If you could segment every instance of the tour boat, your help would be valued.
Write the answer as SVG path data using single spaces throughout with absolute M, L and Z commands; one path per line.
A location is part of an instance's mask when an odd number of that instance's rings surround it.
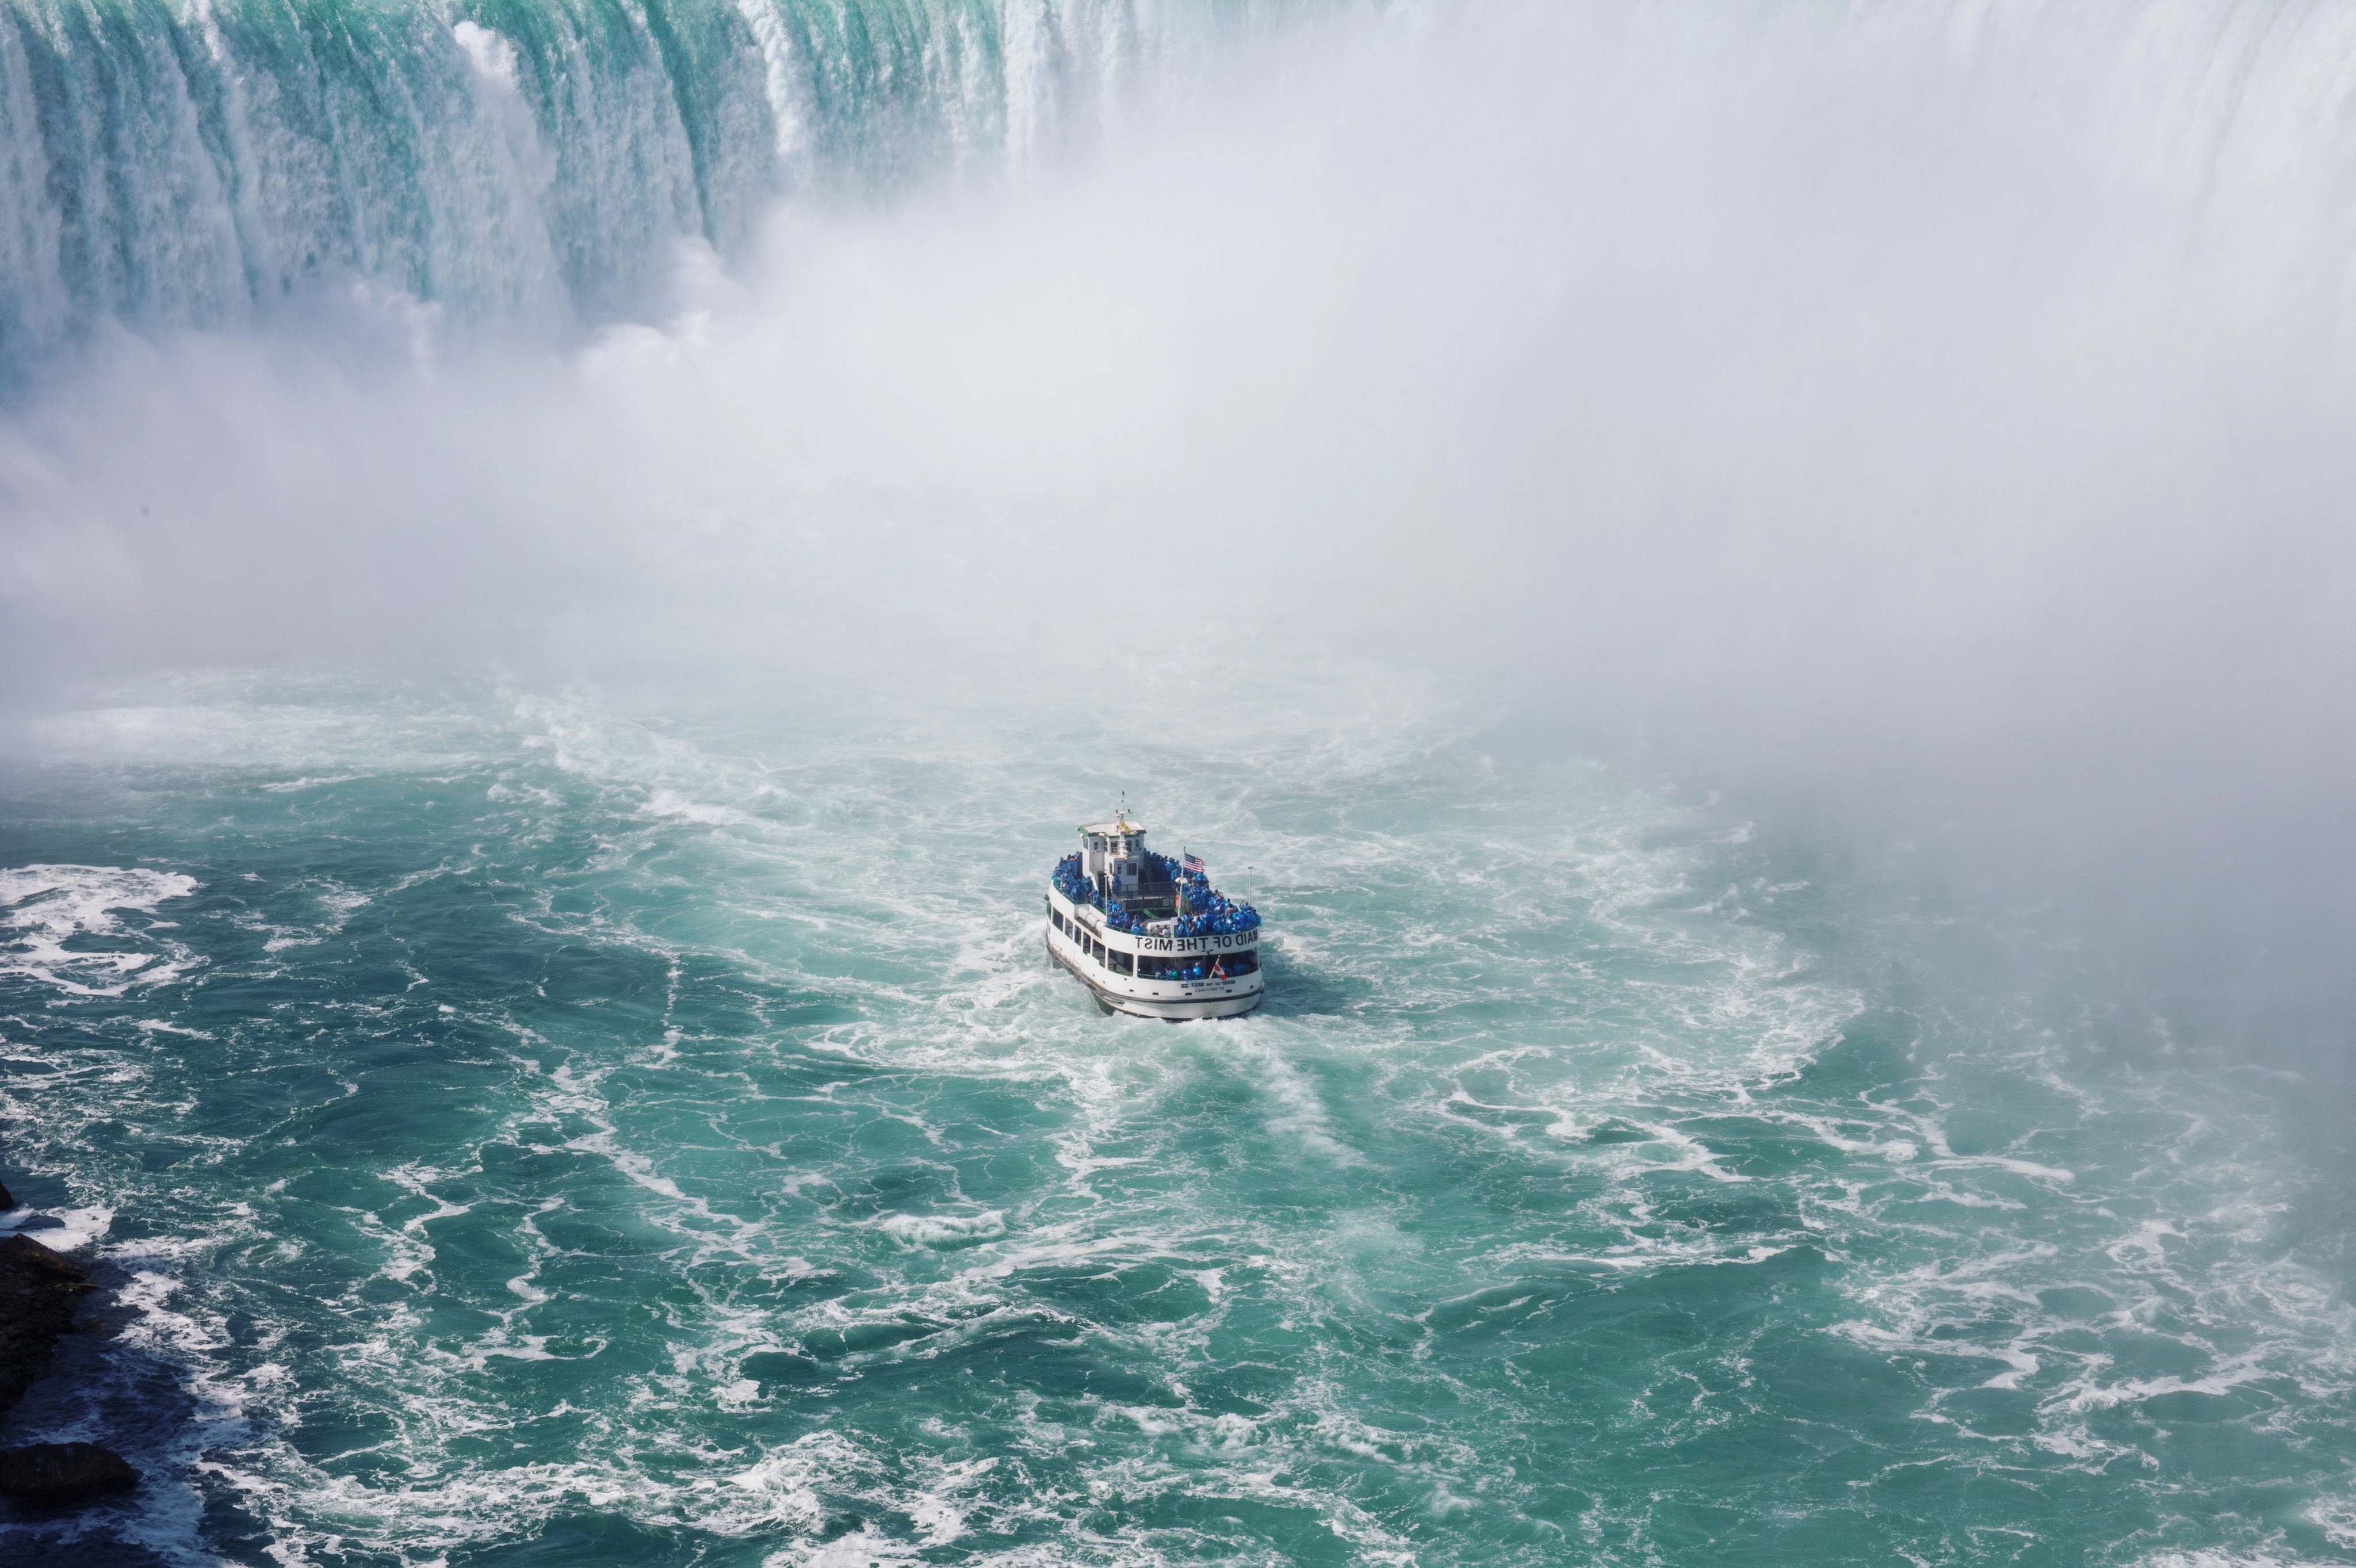
M 1265 995 L 1259 961 L 1260 916 L 1248 903 L 1231 902 L 1212 886 L 1202 861 L 1189 854 L 1175 860 L 1145 848 L 1146 829 L 1128 820 L 1124 810 L 1115 820 L 1080 826 L 1081 848 L 1056 864 L 1047 896 L 1046 941 L 1049 954 L 1087 986 L 1102 1011 L 1174 1021 L 1240 1015 L 1258 1006 Z

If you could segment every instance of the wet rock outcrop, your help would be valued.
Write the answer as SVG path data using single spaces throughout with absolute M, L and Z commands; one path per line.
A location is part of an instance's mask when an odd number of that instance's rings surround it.
M 93 1288 L 82 1267 L 20 1232 L 0 1240 L 0 1415 L 5 1415 L 47 1369 L 57 1337 L 70 1331 L 83 1296 Z M 0 1496 L 37 1507 L 68 1506 L 136 1487 L 138 1475 L 119 1455 L 98 1444 L 76 1442 L 38 1444 L 0 1451 Z
M 56 1338 L 70 1330 L 82 1297 L 92 1288 L 83 1269 L 27 1236 L 16 1233 L 0 1240 L 0 1415 L 10 1410 L 47 1368 Z
M 50 1507 L 78 1503 L 134 1489 L 139 1482 L 136 1471 L 115 1452 L 92 1443 L 38 1444 L 0 1452 L 0 1495 L 37 1506 Z

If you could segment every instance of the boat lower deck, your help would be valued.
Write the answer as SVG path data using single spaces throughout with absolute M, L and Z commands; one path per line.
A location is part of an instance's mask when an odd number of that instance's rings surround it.
M 1072 944 L 1050 928 L 1044 937 L 1049 956 L 1087 987 L 1101 1011 L 1175 1022 L 1239 1016 L 1255 1010 L 1265 998 L 1265 990 L 1256 971 L 1250 977 L 1248 990 L 1241 980 L 1226 983 L 1236 988 L 1219 993 L 1152 997 L 1125 994 L 1104 984 L 1083 959 L 1063 950 Z

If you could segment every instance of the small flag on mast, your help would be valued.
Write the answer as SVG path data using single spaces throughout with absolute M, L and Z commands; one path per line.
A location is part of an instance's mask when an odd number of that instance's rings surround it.
M 1187 852 L 1183 855 L 1182 865 L 1183 870 L 1190 874 L 1200 874 L 1206 875 L 1206 868 L 1202 859 Z

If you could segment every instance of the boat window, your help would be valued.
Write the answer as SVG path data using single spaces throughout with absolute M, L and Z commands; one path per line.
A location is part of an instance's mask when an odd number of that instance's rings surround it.
M 1132 973 L 1132 955 L 1125 951 L 1115 951 L 1110 954 L 1110 966 L 1114 973 L 1119 975 L 1128 975 Z
M 1215 981 L 1252 973 L 1258 969 L 1257 951 L 1248 950 L 1238 952 L 1163 958 L 1140 957 L 1137 973 L 1143 978 L 1186 982 Z

